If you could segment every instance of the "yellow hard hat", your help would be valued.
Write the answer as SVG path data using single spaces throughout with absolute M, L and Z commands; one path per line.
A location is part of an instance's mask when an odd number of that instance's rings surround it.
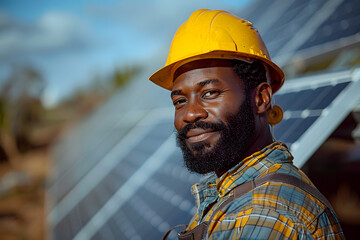
M 176 70 L 181 66 L 192 61 L 203 59 L 236 59 L 251 62 L 258 60 L 263 63 L 267 70 L 269 81 L 275 93 L 282 85 L 284 81 L 284 73 L 276 64 L 271 61 L 270 56 L 264 43 L 257 30 L 253 28 L 252 24 L 246 20 L 237 17 L 225 11 L 217 10 L 200 9 L 194 12 L 185 23 L 183 23 L 177 31 L 173 39 L 165 66 L 153 74 L 149 79 L 158 85 L 171 91 L 173 83 L 173 77 Z

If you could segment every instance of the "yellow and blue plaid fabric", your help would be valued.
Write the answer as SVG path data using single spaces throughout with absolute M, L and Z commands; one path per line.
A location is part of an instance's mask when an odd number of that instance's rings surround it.
M 215 215 L 211 220 L 206 239 L 324 239 L 345 239 L 339 222 L 334 212 L 326 207 L 320 201 L 301 189 L 291 185 L 282 183 L 269 182 L 258 187 L 231 202 Z M 215 173 L 204 176 L 200 183 L 194 185 L 192 189 L 198 211 L 189 224 L 187 231 L 205 221 L 209 221 L 212 214 L 227 198 L 233 194 L 232 190 L 239 185 L 273 172 L 285 173 L 299 178 L 313 186 L 308 177 L 292 163 L 292 156 L 285 144 L 275 142 L 262 150 L 245 159 L 218 179 Z

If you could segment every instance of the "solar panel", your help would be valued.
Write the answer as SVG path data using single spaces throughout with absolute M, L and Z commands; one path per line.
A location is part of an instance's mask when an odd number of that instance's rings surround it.
M 188 223 L 195 210 L 193 197 L 190 192 L 190 186 L 199 180 L 200 176 L 188 173 L 184 167 L 181 153 L 174 143 L 173 111 L 169 97 L 154 90 L 156 96 L 148 96 L 149 101 L 129 107 L 124 104 L 140 88 L 135 84 L 124 93 L 126 101 L 115 99 L 73 132 L 58 148 L 56 154 L 61 161 L 56 162 L 56 177 L 49 187 L 53 205 L 49 217 L 53 225 L 52 234 L 54 239 L 159 239 L 168 228 L 174 225 Z M 287 144 L 295 158 L 294 162 L 299 168 L 303 165 L 360 101 L 360 69 L 354 69 L 288 80 L 281 90 L 274 97 L 274 103 L 284 108 L 284 120 L 273 128 L 276 139 Z M 309 48 L 345 37 L 355 36 L 360 30 L 359 11 L 360 6 L 355 0 L 315 1 L 297 1 L 277 0 L 275 4 L 259 1 L 246 14 L 254 24 L 261 32 L 270 52 L 280 55 Z M 166 108 L 158 109 L 151 105 L 151 101 L 158 105 Z M 269 18 L 267 14 L 274 13 L 268 9 L 274 9 L 277 13 Z M 142 99 L 153 91 L 142 92 Z M 251 19 L 260 12 L 263 17 Z M 176 239 L 174 232 L 169 239 Z M 122 109 L 116 114 L 114 109 Z M 157 88 L 149 84 L 148 88 Z M 310 32 L 320 33 L 315 35 Z
M 154 124 L 148 117 L 143 120 L 149 122 L 150 126 L 140 126 L 129 133 L 125 143 L 132 142 L 131 138 L 137 135 L 136 132 L 140 132 L 144 133 L 137 141 L 133 148 L 125 153 L 120 162 L 116 159 L 108 161 L 96 167 L 102 168 L 102 172 L 98 173 L 95 167 L 87 176 L 87 178 L 82 179 L 82 182 L 78 183 L 73 191 L 74 194 L 67 194 L 53 210 L 52 213 L 55 217 L 54 223 L 56 224 L 55 231 L 61 233 L 66 225 L 71 222 L 70 220 L 80 213 L 81 219 L 76 223 L 71 226 L 72 232 L 76 233 L 83 224 L 87 222 L 92 217 L 94 213 L 92 209 L 99 209 L 114 193 L 133 173 L 137 169 L 140 167 L 153 151 L 159 147 L 172 131 L 173 127 L 170 121 L 164 123 L 161 121 Z M 120 151 L 115 151 L 114 157 L 121 157 L 121 154 L 117 155 Z M 120 144 L 119 147 L 127 148 L 126 144 Z M 98 202 L 93 200 L 98 198 Z M 159 111 L 154 111 L 155 114 Z M 107 191 L 103 192 L 104 188 Z M 103 198 L 107 195 L 106 199 Z
M 312 25 L 310 21 L 312 17 L 318 14 L 323 15 L 320 11 L 321 9 L 328 1 L 324 0 L 316 1 L 312 1 L 308 0 L 304 1 L 297 1 L 277 0 L 268 6 L 265 4 L 269 4 L 268 1 L 257 1 L 253 4 L 258 6 L 251 8 L 245 12 L 241 12 L 239 16 L 248 18 L 260 32 L 262 37 L 266 43 L 267 47 L 273 58 L 278 54 L 279 54 L 283 47 L 285 46 L 294 39 L 296 34 L 300 31 L 312 31 Z M 293 51 L 297 49 L 291 48 L 290 51 Z M 320 19 L 315 20 L 320 23 Z M 263 12 L 265 8 L 266 12 Z M 326 9 L 324 11 L 329 12 Z
M 293 1 L 292 2 L 284 13 L 278 17 L 277 21 L 272 24 L 264 34 L 262 34 L 264 40 L 267 44 L 268 49 L 272 53 L 278 53 L 294 36 L 301 27 L 304 26 L 315 12 L 318 11 L 319 7 L 326 2 L 326 0 L 316 1 Z M 261 25 L 259 26 L 255 25 L 261 32 Z
M 175 145 L 172 122 L 173 108 L 149 112 L 128 134 L 124 136 L 115 148 L 120 148 L 125 142 L 129 144 L 126 152 L 116 151 L 117 155 L 115 160 L 101 162 L 78 182 L 69 193 L 64 196 L 54 207 L 51 215 L 54 225 L 53 231 L 54 239 L 159 239 L 169 227 L 188 222 L 195 211 L 193 198 L 190 192 L 190 186 L 199 180 L 200 176 L 188 173 L 183 166 L 181 153 Z M 295 164 L 301 167 L 305 162 L 348 114 L 360 99 L 358 92 L 360 88 L 360 70 L 353 70 L 306 77 L 288 81 L 280 91 L 274 97 L 274 102 L 284 108 L 284 119 L 279 125 L 275 126 L 275 137 L 289 146 L 295 158 Z M 90 189 L 79 195 L 80 186 L 86 186 Z M 172 234 L 170 238 L 175 239 L 177 234 Z
M 288 65 L 290 59 L 297 61 L 294 57 L 298 54 L 306 58 L 336 49 L 351 45 L 358 42 L 358 34 L 360 30 L 360 6 L 357 0 L 344 0 L 296 1 L 278 0 L 274 2 L 269 6 L 264 6 L 268 10 L 264 12 L 264 7 L 260 4 L 265 4 L 266 1 L 259 0 L 254 2 L 254 7 L 250 7 L 244 12 L 240 12 L 238 16 L 247 16 L 249 19 L 260 32 L 273 59 L 280 65 Z
M 299 46 L 299 50 L 305 49 L 314 46 L 355 35 L 360 32 L 360 3 L 356 0 L 347 0 L 342 2 L 335 12 L 317 29 L 318 34 L 314 34 L 311 38 L 300 47 Z
M 275 126 L 275 131 L 279 135 L 275 135 L 278 139 L 287 144 L 291 149 L 291 145 L 298 140 L 305 131 L 320 117 L 322 113 L 338 95 L 344 88 L 348 86 L 352 79 L 340 79 L 334 82 L 334 80 L 323 86 L 324 82 L 319 88 L 313 85 L 307 86 L 303 86 L 301 90 L 290 91 L 286 92 L 280 91 L 278 94 L 274 95 L 274 102 L 279 103 L 284 110 L 284 120 Z M 302 81 L 307 82 L 307 79 Z
M 54 154 L 62 157 L 61 160 L 56 163 L 56 172 L 54 173 L 56 181 L 50 183 L 49 191 L 52 197 L 52 201 L 56 203 L 58 202 L 71 191 L 73 186 L 84 176 L 96 166 L 97 162 L 110 152 L 128 132 L 130 128 L 136 125 L 139 120 L 147 113 L 145 112 L 140 113 L 135 111 L 122 115 L 115 114 L 110 117 L 101 117 L 110 115 L 101 111 L 100 111 L 91 119 L 90 119 L 70 133 L 66 140 L 61 142 Z M 83 137 L 90 133 L 90 137 Z M 136 135 L 138 133 L 132 133 Z

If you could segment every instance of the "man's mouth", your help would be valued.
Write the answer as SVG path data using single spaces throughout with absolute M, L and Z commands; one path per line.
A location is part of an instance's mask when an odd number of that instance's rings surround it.
M 187 132 L 186 137 L 186 141 L 191 142 L 189 143 L 194 143 L 204 141 L 218 132 L 212 129 L 208 129 L 194 128 L 196 129 L 191 129 Z

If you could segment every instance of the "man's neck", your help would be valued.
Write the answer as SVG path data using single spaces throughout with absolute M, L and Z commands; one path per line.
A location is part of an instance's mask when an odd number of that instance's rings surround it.
M 252 154 L 261 150 L 272 143 L 273 143 L 273 139 L 269 128 L 266 129 L 268 130 L 264 130 L 261 135 L 261 131 L 255 131 L 255 132 L 251 140 L 245 153 L 240 157 L 238 159 L 236 162 L 239 163 L 244 159 Z M 216 170 L 215 172 L 219 178 L 220 177 L 225 173 L 230 169 L 224 169 L 222 170 Z

